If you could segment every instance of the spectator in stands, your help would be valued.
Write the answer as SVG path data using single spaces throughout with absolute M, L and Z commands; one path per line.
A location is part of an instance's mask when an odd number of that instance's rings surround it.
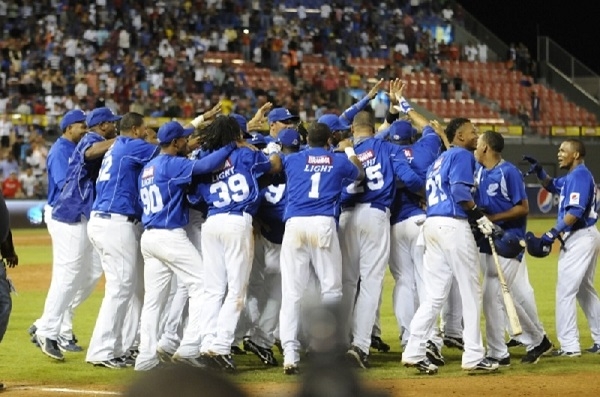
M 36 195 L 36 189 L 39 184 L 40 180 L 33 174 L 33 168 L 29 165 L 19 177 L 19 181 L 22 187 L 22 190 L 25 198 L 34 198 Z
M 11 172 L 7 178 L 2 182 L 2 193 L 4 197 L 8 199 L 11 198 L 19 198 L 23 197 L 22 188 L 21 184 L 17 176 L 17 172 Z
M 442 73 L 440 79 L 441 98 L 445 100 L 449 100 L 449 93 L 450 79 L 446 71 L 442 71 Z
M 517 115 L 521 123 L 524 128 L 529 128 L 529 124 L 530 118 L 529 112 L 524 104 L 520 103 L 519 103 L 517 107 Z
M 462 100 L 463 82 L 462 76 L 458 72 L 453 79 L 453 83 L 455 96 L 455 100 Z
M 531 107 L 532 117 L 533 121 L 540 121 L 541 106 L 540 99 L 536 91 L 532 90 L 530 96 L 531 94 Z
M 0 145 L 2 148 L 6 148 L 10 147 L 10 137 L 13 127 L 13 125 L 8 114 L 4 113 L 0 119 Z
M 468 44 L 464 46 L 464 55 L 466 60 L 470 62 L 475 62 L 477 59 L 478 52 L 477 47 L 473 42 L 469 42 Z
M 14 156 L 12 152 L 9 152 L 0 162 L 0 178 L 4 179 L 8 177 L 12 173 L 18 173 L 19 169 L 19 165 Z

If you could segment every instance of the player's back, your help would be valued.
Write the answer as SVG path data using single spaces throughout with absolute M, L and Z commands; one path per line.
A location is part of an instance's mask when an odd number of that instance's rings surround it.
M 223 213 L 233 213 L 240 214 L 244 212 L 254 216 L 259 206 L 259 190 L 257 178 L 270 170 L 271 164 L 269 160 L 262 152 L 244 148 L 238 148 L 233 151 L 221 169 L 203 177 L 199 187 L 201 193 L 208 206 L 208 216 Z
M 143 140 L 120 135 L 104 156 L 96 184 L 96 197 L 92 209 L 96 211 L 108 212 L 130 216 L 141 217 L 142 210 L 139 204 L 139 197 L 138 180 L 141 169 L 158 152 L 158 147 Z
M 76 147 L 75 143 L 63 137 L 59 137 L 51 147 L 48 154 L 47 159 L 48 185 L 48 197 L 47 199 L 48 205 L 53 206 L 58 198 L 65 182 L 69 160 Z
M 286 198 L 286 180 L 282 175 L 274 181 L 260 192 L 260 203 L 257 216 L 261 221 L 261 234 L 268 240 L 276 244 L 281 244 L 285 226 L 284 221 Z
M 463 184 L 471 188 L 474 184 L 475 160 L 473 154 L 467 150 L 461 147 L 452 147 L 438 157 L 430 167 L 427 173 L 426 188 L 427 212 L 428 217 L 435 216 L 439 216 L 461 218 L 467 218 L 466 214 L 459 203 L 455 201 L 452 192 L 451 186 L 455 184 Z
M 104 141 L 105 138 L 94 132 L 88 132 L 77 145 L 70 158 L 67 170 L 65 183 L 53 209 L 53 218 L 62 222 L 71 223 L 79 222 L 81 219 L 81 215 L 89 216 L 95 195 L 95 181 L 97 178 L 102 160 L 102 158 L 90 160 L 85 160 L 85 153 L 94 143 Z
M 310 148 L 304 151 L 286 156 L 283 160 L 287 181 L 287 199 L 284 220 L 294 217 L 315 216 L 328 216 L 337 217 L 339 210 L 339 201 L 343 189 L 358 177 L 358 170 L 355 165 L 348 160 L 345 154 L 331 152 L 323 148 Z

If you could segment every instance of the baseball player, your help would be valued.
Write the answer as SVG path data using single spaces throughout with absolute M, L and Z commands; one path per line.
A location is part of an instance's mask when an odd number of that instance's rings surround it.
M 363 180 L 365 172 L 348 139 L 340 143 L 339 150 L 344 150 L 347 156 L 329 151 L 331 132 L 325 124 L 315 123 L 308 129 L 308 140 L 309 148 L 301 152 L 283 157 L 283 162 L 287 180 L 295 182 L 287 185 L 287 201 L 284 214 L 285 228 L 281 252 L 282 302 L 280 314 L 280 335 L 284 352 L 284 374 L 298 374 L 298 368 L 300 344 L 298 338 L 300 302 L 309 279 L 311 264 L 319 282 L 322 300 L 326 304 L 340 303 L 342 295 L 342 278 L 341 253 L 338 239 L 336 219 L 338 215 L 338 205 L 342 191 L 350 182 Z
M 551 178 L 534 158 L 524 157 L 532 166 L 530 172 L 535 172 L 545 189 L 552 193 L 560 194 L 557 223 L 541 237 L 542 246 L 551 247 L 555 240 L 561 238 L 564 243 L 559 253 L 556 298 L 556 327 L 560 348 L 553 352 L 553 356 L 568 357 L 579 357 L 581 353 L 577 323 L 576 300 L 578 301 L 588 321 L 594 345 L 586 351 L 593 353 L 600 353 L 600 301 L 594 286 L 594 277 L 600 246 L 600 233 L 596 227 L 597 218 L 596 207 L 596 186 L 593 176 L 584 163 L 586 152 L 583 142 L 576 139 L 567 139 L 561 143 L 558 152 L 558 164 L 560 168 L 569 171 L 564 177 Z
M 220 150 L 200 160 L 190 160 L 184 157 L 188 152 L 187 138 L 195 128 L 185 129 L 178 122 L 172 121 L 162 125 L 157 134 L 161 153 L 145 165 L 139 177 L 139 192 L 143 207 L 142 222 L 145 229 L 141 238 L 141 249 L 144 260 L 144 280 L 145 294 L 141 317 L 139 353 L 135 363 L 135 370 L 139 371 L 150 370 L 159 364 L 157 349 L 159 333 L 159 326 L 173 274 L 186 286 L 189 294 L 189 321 L 178 349 L 173 356 L 173 360 L 197 367 L 204 366 L 198 359 L 202 324 L 201 315 L 203 282 L 202 271 L 202 258 L 189 239 L 184 229 L 189 221 L 188 207 L 184 203 L 185 195 L 193 176 L 208 173 L 221 165 L 237 144 L 232 142 Z
M 137 180 L 142 167 L 158 153 L 158 147 L 146 142 L 146 128 L 143 115 L 136 113 L 126 113 L 120 121 L 120 135 L 104 156 L 96 184 L 96 198 L 92 206 L 91 218 L 88 223 L 88 236 L 100 258 L 105 277 L 105 295 L 101 305 L 85 360 L 95 365 L 111 368 L 122 368 L 127 363 L 133 366 L 134 360 L 126 354 L 133 345 L 137 330 L 143 297 L 143 272 L 142 261 L 139 245 L 142 229 L 140 222 L 142 211 L 139 199 Z M 126 319 L 134 324 L 133 331 L 124 335 L 124 324 Z M 135 309 L 127 315 L 129 307 Z
M 489 219 L 501 228 L 505 234 L 513 234 L 517 240 L 525 238 L 526 218 L 529 209 L 522 174 L 514 165 L 502 159 L 501 153 L 504 147 L 504 139 L 501 133 L 486 130 L 479 138 L 475 152 L 475 157 L 478 162 L 475 179 L 476 185 L 475 201 Z M 488 240 L 482 238 L 479 243 L 481 264 L 484 275 L 483 292 L 483 310 L 486 320 L 487 359 L 502 366 L 510 366 L 510 356 L 504 338 L 504 314 L 498 315 L 506 310 L 503 304 L 497 270 Z M 515 301 L 515 307 L 524 333 L 517 338 L 527 347 L 527 353 L 520 362 L 531 364 L 536 363 L 542 355 L 552 350 L 552 344 L 546 336 L 537 315 L 537 311 L 530 313 L 523 306 L 519 301 Z M 509 289 L 512 290 L 512 286 L 520 266 L 526 266 L 522 252 L 513 258 L 503 255 L 502 249 L 497 249 L 501 267 Z
M 292 115 L 288 109 L 284 108 L 273 108 L 268 114 L 269 136 L 266 136 L 265 139 L 267 143 L 276 142 L 278 135 L 280 131 L 286 128 L 291 128 L 296 126 L 300 120 L 298 115 Z
M 90 216 L 91 208 L 95 195 L 95 181 L 99 173 L 102 157 L 113 143 L 116 132 L 115 122 L 121 118 L 107 108 L 96 108 L 86 116 L 86 124 L 90 130 L 77 145 L 69 161 L 65 182 L 52 211 L 53 226 L 55 234 L 58 238 L 54 247 L 53 281 L 47 296 L 43 314 L 39 321 L 35 335 L 36 342 L 44 354 L 57 360 L 64 360 L 63 353 L 58 349 L 57 340 L 60 332 L 62 315 L 72 301 L 80 286 L 86 284 L 90 292 L 100 276 L 94 269 L 99 266 L 99 258 L 94 254 L 87 235 L 87 222 Z
M 63 133 L 51 147 L 47 158 L 48 192 L 47 203 L 44 208 L 44 219 L 51 237 L 53 249 L 53 264 L 58 262 L 56 255 L 61 250 L 56 246 L 62 237 L 57 236 L 54 229 L 54 222 L 52 218 L 52 210 L 59 196 L 65 182 L 69 160 L 76 146 L 87 131 L 85 123 L 86 117 L 85 113 L 77 108 L 66 113 L 61 119 L 60 128 Z M 83 301 L 75 298 L 67 310 L 63 313 L 60 332 L 57 340 L 57 344 L 60 350 L 74 352 L 84 350 L 75 343 L 72 331 L 72 317 L 74 305 Z M 32 337 L 32 342 L 36 343 L 35 334 L 39 325 L 39 319 L 30 327 L 29 332 Z M 58 292 L 51 285 L 49 291 Z M 52 280 L 50 284 L 58 282 Z M 53 297 L 48 295 L 47 299 Z
M 235 365 L 231 357 L 231 347 L 234 341 L 236 327 L 244 304 L 254 252 L 253 228 L 252 221 L 258 209 L 260 190 L 256 179 L 264 173 L 278 173 L 281 168 L 280 156 L 274 155 L 267 158 L 263 152 L 242 148 L 233 152 L 219 169 L 204 178 L 197 187 L 208 205 L 208 215 L 202 231 L 202 251 L 206 260 L 204 266 L 205 274 L 204 313 L 206 324 L 203 331 L 201 352 L 217 367 L 226 370 L 235 370 Z M 220 117 L 209 128 L 219 132 L 213 135 L 219 139 L 206 139 L 202 146 L 208 150 L 214 150 L 231 141 L 242 139 L 242 134 L 236 120 L 230 117 Z
M 354 149 L 365 170 L 366 177 L 362 182 L 350 185 L 342 197 L 342 213 L 340 217 L 340 244 L 342 256 L 343 307 L 349 320 L 352 344 L 347 354 L 358 366 L 364 368 L 368 367 L 368 356 L 372 332 L 390 250 L 390 209 L 396 188 L 396 177 L 410 192 L 419 193 L 424 188 L 424 177 L 419 177 L 410 167 L 408 161 L 399 147 L 388 142 L 374 138 L 374 121 L 371 114 L 363 111 L 357 114 L 352 124 L 352 131 L 354 138 Z M 359 278 L 360 287 L 357 293 Z
M 464 311 L 464 332 L 465 348 L 462 358 L 462 369 L 470 371 L 492 371 L 498 369 L 498 364 L 485 359 L 480 328 L 480 303 L 479 264 L 477 258 L 477 249 L 468 219 L 475 223 L 484 235 L 489 236 L 493 231 L 493 225 L 475 204 L 471 192 L 474 182 L 475 160 L 472 153 L 477 144 L 477 135 L 475 127 L 468 119 L 459 118 L 451 120 L 446 129 L 446 135 L 452 146 L 437 159 L 428 170 L 426 186 L 427 214 L 423 231 L 426 248 L 424 258 L 424 279 L 426 291 L 425 298 L 417 310 L 410 325 L 410 336 L 402 357 L 405 366 L 417 368 L 422 373 L 437 373 L 437 368 L 426 356 L 426 343 L 450 289 L 453 277 L 458 281 Z
M 286 185 L 284 177 L 261 190 L 261 201 L 256 218 L 260 226 L 260 234 L 255 240 L 255 253 L 252 273 L 258 272 L 262 273 L 263 281 L 262 285 L 265 295 L 259 306 L 262 307 L 256 325 L 244 339 L 244 349 L 253 353 L 259 357 L 264 364 L 276 366 L 278 364 L 273 354 L 272 348 L 275 343 L 275 331 L 278 324 L 282 296 L 281 282 L 280 255 L 285 226 L 283 219 L 286 200 Z M 300 151 L 300 135 L 296 129 L 284 129 L 279 132 L 278 143 L 281 147 L 281 157 Z

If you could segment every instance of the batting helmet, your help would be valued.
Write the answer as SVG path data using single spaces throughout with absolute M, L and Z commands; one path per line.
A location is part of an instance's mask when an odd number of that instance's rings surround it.
M 527 232 L 525 237 L 526 237 L 527 252 L 532 256 L 541 258 L 549 255 L 553 246 L 543 242 L 542 238 L 538 238 L 531 232 Z
M 526 245 L 525 241 L 520 239 L 513 233 L 509 231 L 504 231 L 500 238 L 494 238 L 494 244 L 495 248 L 498 255 L 507 258 L 517 258 L 524 250 Z

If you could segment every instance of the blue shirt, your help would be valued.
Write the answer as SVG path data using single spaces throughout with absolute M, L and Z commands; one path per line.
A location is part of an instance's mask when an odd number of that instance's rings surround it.
M 558 213 L 558 219 L 563 219 L 567 212 L 572 209 L 578 209 L 583 211 L 583 216 L 576 221 L 574 225 L 564 228 L 565 232 L 573 231 L 595 225 L 597 221 L 598 216 L 596 212 L 596 187 L 594 179 L 591 173 L 584 164 L 580 164 L 566 175 L 558 178 L 553 179 L 546 189 L 552 193 L 560 193 Z
M 264 153 L 260 151 L 253 151 L 247 148 L 240 148 L 233 151 L 222 167 L 202 179 L 198 187 L 201 194 L 208 205 L 208 217 L 222 213 L 247 213 L 254 216 L 258 210 L 260 190 L 256 179 L 271 170 L 271 163 Z
M 474 186 L 474 181 L 475 161 L 473 153 L 461 147 L 452 147 L 440 155 L 428 169 L 426 184 L 427 216 L 439 216 L 461 218 L 467 218 L 466 213 L 455 196 L 452 191 L 452 186 L 461 184 L 470 189 Z
M 292 217 L 317 216 L 329 216 L 337 218 L 339 214 L 339 203 L 342 190 L 351 182 L 356 180 L 359 174 L 358 168 L 342 153 L 333 153 L 323 148 L 309 148 L 301 152 L 288 155 L 282 159 L 287 180 L 291 182 L 287 184 L 287 198 L 284 216 L 284 221 Z
M 53 219 L 66 223 L 77 223 L 81 221 L 81 217 L 84 216 L 89 219 L 90 214 L 95 195 L 95 182 L 97 178 L 102 160 L 102 158 L 90 160 L 85 160 L 85 152 L 95 143 L 105 141 L 105 138 L 95 132 L 91 131 L 86 133 L 77 145 L 70 158 L 66 175 L 66 179 L 62 190 L 53 208 L 52 215 Z
M 146 141 L 125 136 L 119 136 L 104 156 L 96 185 L 96 198 L 91 209 L 98 211 L 119 214 L 141 219 L 142 211 L 139 195 L 138 180 L 142 167 L 150 161 L 159 151 L 158 146 L 146 142 Z
M 193 176 L 211 172 L 216 169 L 222 164 L 233 149 L 232 147 L 224 147 L 200 160 L 192 160 L 182 157 L 160 154 L 147 163 L 142 170 L 139 179 L 140 198 L 143 206 L 142 222 L 145 228 L 172 229 L 184 228 L 189 222 L 189 208 L 185 203 L 185 197 L 188 191 Z
M 48 154 L 47 161 L 48 187 L 48 196 L 47 201 L 49 206 L 54 206 L 59 196 L 65 182 L 69 161 L 69 160 L 77 144 L 61 136 L 52 146 Z
M 374 138 L 362 139 L 355 144 L 354 149 L 365 170 L 365 179 L 358 183 L 351 184 L 342 195 L 342 207 L 349 203 L 370 203 L 375 207 L 384 210 L 391 206 L 396 188 L 396 177 L 411 191 L 418 192 L 424 187 L 424 177 L 419 177 L 411 168 L 399 146 Z
M 412 170 L 421 178 L 425 178 L 428 169 L 435 160 L 440 155 L 442 143 L 441 139 L 430 126 L 423 127 L 423 135 L 418 141 L 411 145 L 400 145 L 401 150 L 408 162 Z M 413 216 L 426 214 L 421 204 L 422 198 L 411 191 L 400 183 L 391 207 L 391 224 L 395 224 L 405 220 Z
M 282 175 L 278 177 L 274 183 L 261 190 L 260 195 L 260 205 L 257 213 L 257 217 L 260 221 L 261 230 L 261 234 L 269 241 L 276 244 L 281 244 L 285 228 L 284 218 L 286 199 L 286 178 Z

